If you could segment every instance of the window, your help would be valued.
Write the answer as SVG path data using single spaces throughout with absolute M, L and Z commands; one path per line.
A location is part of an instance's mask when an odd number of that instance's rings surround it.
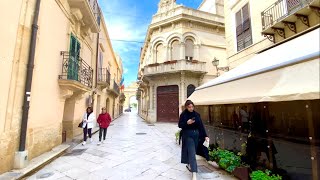
M 186 46 L 185 51 L 186 59 L 188 60 L 192 60 L 194 56 L 194 42 L 192 40 L 188 39 L 186 41 Z
M 237 51 L 239 51 L 251 45 L 252 43 L 252 36 L 250 19 L 249 6 L 249 4 L 246 4 L 245 6 L 236 13 L 236 28 L 237 46 Z
M 72 34 L 71 33 L 70 40 L 69 58 L 68 67 L 68 73 L 67 78 L 71 80 L 75 80 L 78 81 L 79 79 L 79 70 L 80 64 L 79 59 L 81 46 L 80 43 L 76 37 Z
M 194 85 L 190 84 L 189 86 L 188 84 L 187 91 L 187 98 L 194 92 L 196 87 Z
M 159 44 L 156 48 L 156 63 L 160 63 L 164 62 L 164 46 L 161 44 Z
M 179 60 L 180 58 L 180 50 L 179 46 L 180 48 L 179 43 L 179 41 L 176 40 L 172 42 L 172 52 L 171 50 L 172 54 L 172 59 L 170 60 Z

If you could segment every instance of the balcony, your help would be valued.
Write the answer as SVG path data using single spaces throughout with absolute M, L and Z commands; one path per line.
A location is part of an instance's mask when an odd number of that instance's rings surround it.
M 145 66 L 144 71 L 144 76 L 151 76 L 169 73 L 176 73 L 182 71 L 187 71 L 195 73 L 203 74 L 207 73 L 206 68 L 206 62 L 200 62 L 195 60 L 191 61 L 187 60 L 177 60 L 173 61 L 168 61 L 164 63 L 149 64 L 148 66 Z
M 69 5 L 71 9 L 72 14 L 80 21 L 84 24 L 84 30 L 91 29 L 91 32 L 96 33 L 100 32 L 99 31 L 100 17 L 100 12 L 97 0 L 68 0 Z
M 74 54 L 67 51 L 63 51 L 60 53 L 63 58 L 62 68 L 62 72 L 59 76 L 59 84 L 62 89 L 66 90 L 71 91 L 71 94 L 78 92 L 84 93 L 90 91 L 92 87 L 93 77 L 93 70 L 82 58 L 77 55 Z
M 298 33 L 296 29 L 302 29 L 296 27 L 297 21 L 301 21 L 304 25 L 304 29 L 309 28 L 311 25 L 309 21 L 309 15 L 314 12 L 318 17 L 320 14 L 320 0 L 278 0 L 273 4 L 261 13 L 262 23 L 262 34 L 267 37 L 271 41 L 275 43 L 275 33 L 284 39 L 287 38 L 285 28 L 287 28 L 295 34 Z
M 99 68 L 98 73 L 98 80 L 97 82 L 98 86 L 99 86 L 103 89 L 109 87 L 110 87 L 111 79 L 111 75 L 107 68 Z
M 119 98 L 120 102 L 124 102 L 126 98 L 125 94 L 123 93 L 121 93 Z
M 117 97 L 120 95 L 120 88 L 118 84 L 113 80 L 111 83 L 110 88 L 106 90 L 109 92 L 109 93 Z

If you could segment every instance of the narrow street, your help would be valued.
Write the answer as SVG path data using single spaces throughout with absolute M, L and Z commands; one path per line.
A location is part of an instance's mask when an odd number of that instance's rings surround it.
M 184 165 L 180 163 L 180 148 L 175 141 L 175 133 L 178 129 L 177 124 L 163 123 L 156 123 L 155 126 L 146 124 L 137 114 L 133 113 L 127 113 L 113 122 L 108 131 L 106 143 L 102 144 L 98 146 L 98 132 L 93 137 L 94 141 L 84 146 L 80 144 L 74 148 L 71 152 L 60 157 L 27 179 L 31 180 L 40 179 L 70 179 L 97 180 L 101 179 L 116 180 L 130 179 L 135 180 L 150 180 L 154 179 L 161 180 L 172 179 L 183 180 L 187 180 L 191 179 L 191 174 Z M 205 161 L 200 160 L 198 163 L 199 170 L 198 179 L 235 179 L 223 171 L 217 170 L 208 165 Z

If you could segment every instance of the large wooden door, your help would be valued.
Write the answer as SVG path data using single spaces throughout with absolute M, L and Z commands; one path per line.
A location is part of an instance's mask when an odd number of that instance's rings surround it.
M 157 88 L 157 121 L 178 122 L 179 118 L 179 88 L 176 84 L 172 86 L 161 86 Z

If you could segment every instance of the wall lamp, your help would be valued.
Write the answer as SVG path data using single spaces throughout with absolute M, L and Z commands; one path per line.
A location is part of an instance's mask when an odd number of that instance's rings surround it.
M 213 66 L 215 66 L 217 71 L 217 75 L 219 76 L 219 70 L 224 71 L 229 71 L 229 66 L 223 67 L 218 67 L 219 65 L 219 61 L 215 56 L 212 62 Z

